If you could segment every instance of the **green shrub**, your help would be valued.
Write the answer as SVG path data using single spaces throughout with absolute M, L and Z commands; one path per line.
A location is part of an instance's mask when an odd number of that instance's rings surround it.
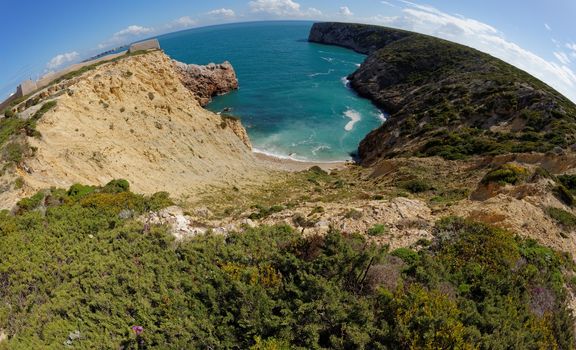
M 12 136 L 20 132 L 25 123 L 26 122 L 18 118 L 5 118 L 0 120 L 0 147 L 4 145 Z
M 174 205 L 174 201 L 170 198 L 170 194 L 166 192 L 162 191 L 161 192 L 157 192 L 153 194 L 150 198 L 148 202 L 148 210 L 156 211 L 170 206 Z
M 367 234 L 371 236 L 381 236 L 388 233 L 389 231 L 388 227 L 386 225 L 380 224 L 376 224 L 367 231 Z
M 5 160 L 15 163 L 20 163 L 22 160 L 24 156 L 25 148 L 24 146 L 17 142 L 11 142 L 5 146 L 4 153 L 5 151 Z
M 501 185 L 510 184 L 515 185 L 525 180 L 528 173 L 526 168 L 513 164 L 509 163 L 501 166 L 487 173 L 481 181 L 484 184 L 493 183 L 497 183 Z
M 7 118 L 13 118 L 15 115 L 14 111 L 10 108 L 6 108 L 4 111 L 4 116 Z
M 136 221 L 137 216 L 118 217 L 119 210 L 133 207 L 137 214 L 153 206 L 152 197 L 166 204 L 167 194 L 157 194 L 149 198 L 128 192 L 106 193 L 97 188 L 78 199 L 68 196 L 69 191 L 50 189 L 43 204 L 39 196 L 27 208 L 43 207 L 43 211 L 0 212 L 0 296 L 0 328 L 9 336 L 0 347 L 20 349 L 29 348 L 61 348 L 70 342 L 74 348 L 135 348 L 343 349 L 464 348 L 468 347 L 514 349 L 537 348 L 570 349 L 574 338 L 573 320 L 568 307 L 565 276 L 573 275 L 574 266 L 569 256 L 488 226 L 456 218 L 441 220 L 434 229 L 434 241 L 417 252 L 402 247 L 388 255 L 386 247 L 372 244 L 362 236 L 331 231 L 325 235 L 304 237 L 287 226 L 262 227 L 225 235 L 200 235 L 176 242 L 166 227 Z M 134 333 L 132 326 L 142 326 L 141 334 Z
M 83 197 L 93 192 L 97 189 L 93 186 L 91 186 L 79 184 L 75 184 L 71 186 L 67 192 L 67 195 L 75 199 L 78 199 Z
M 561 184 L 557 186 L 556 186 L 553 191 L 554 194 L 560 201 L 569 206 L 573 206 L 575 204 L 575 200 L 573 195 L 572 194 L 565 186 Z
M 318 174 L 321 175 L 327 175 L 328 173 L 324 170 L 318 166 L 312 166 L 308 171 L 312 173 Z
M 21 212 L 30 211 L 37 208 L 42 202 L 43 201 L 45 197 L 45 193 L 43 191 L 39 191 L 34 195 L 30 197 L 21 199 L 21 200 L 17 202 L 18 211 Z
M 539 166 L 539 167 L 536 168 L 533 175 L 532 176 L 532 181 L 540 179 L 554 179 L 554 177 L 549 171 L 544 168 Z
M 23 188 L 24 184 L 24 179 L 22 177 L 18 177 L 14 182 L 14 187 L 15 189 L 19 189 Z
M 316 221 L 311 219 L 307 219 L 303 214 L 297 213 L 292 217 L 292 222 L 298 227 L 307 228 L 314 227 L 316 223 Z
M 575 191 L 576 189 L 576 175 L 561 175 L 557 177 L 558 179 L 564 187 L 571 191 Z
M 417 252 L 412 250 L 408 248 L 399 248 L 391 252 L 391 255 L 395 256 L 401 259 L 408 264 L 411 265 L 419 261 L 419 256 Z
M 423 179 L 414 179 L 406 181 L 400 183 L 400 187 L 407 190 L 413 194 L 425 192 L 433 189 L 433 186 Z
M 264 207 L 260 205 L 256 205 L 252 207 L 257 210 L 257 211 L 249 215 L 249 219 L 253 220 L 257 220 L 265 218 L 275 213 L 283 211 L 285 207 L 279 205 L 275 205 L 271 207 Z
M 129 191 L 130 185 L 128 181 L 124 179 L 116 179 L 111 181 L 104 186 L 102 190 L 105 193 L 120 193 Z
M 546 210 L 547 214 L 559 224 L 567 229 L 576 229 L 576 216 L 571 213 L 559 208 L 552 207 L 548 207 Z

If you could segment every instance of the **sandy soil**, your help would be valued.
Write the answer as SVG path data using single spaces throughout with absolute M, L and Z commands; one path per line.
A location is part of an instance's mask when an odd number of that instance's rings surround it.
M 348 165 L 353 163 L 348 161 L 336 162 L 311 162 L 299 161 L 275 157 L 261 153 L 253 152 L 254 155 L 259 162 L 270 169 L 281 171 L 295 172 L 307 170 L 314 166 L 318 166 L 324 170 L 329 172 L 333 170 L 340 170 L 345 169 Z

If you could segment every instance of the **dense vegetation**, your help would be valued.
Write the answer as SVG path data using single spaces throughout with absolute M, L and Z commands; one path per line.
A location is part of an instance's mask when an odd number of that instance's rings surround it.
M 22 119 L 12 113 L 11 117 L 6 116 L 6 118 L 0 119 L 0 161 L 3 161 L 3 168 L 0 170 L 0 174 L 8 167 L 21 161 L 24 157 L 33 155 L 36 150 L 28 144 L 26 137 L 41 137 L 40 133 L 36 130 L 36 123 L 44 114 L 56 106 L 56 101 L 50 101 L 43 104 L 29 119 Z
M 447 159 L 461 159 L 469 156 L 527 152 L 545 152 L 558 148 L 567 148 L 576 143 L 576 106 L 566 98 L 536 78 L 494 57 L 465 46 L 425 35 L 376 26 L 338 23 L 315 24 L 309 37 L 314 41 L 345 46 L 370 54 L 362 66 L 349 77 L 352 87 L 360 94 L 370 99 L 390 114 L 388 121 L 367 136 L 360 145 L 359 155 L 364 164 L 372 164 L 379 159 L 396 155 L 441 156 Z
M 571 286 L 572 263 L 571 258 L 500 230 L 455 218 L 446 219 L 436 224 L 435 239 L 418 252 L 404 248 L 389 253 L 386 247 L 373 245 L 360 235 L 346 235 L 333 231 L 324 237 L 304 237 L 286 226 L 262 227 L 226 236 L 209 234 L 177 243 L 164 227 L 145 224 L 135 219 L 142 213 L 172 204 L 164 192 L 147 197 L 130 193 L 127 181 L 119 180 L 102 187 L 75 185 L 67 191 L 53 189 L 22 200 L 14 214 L 3 212 L 0 216 L 0 327 L 9 337 L 0 347 L 15 349 L 46 348 L 204 348 L 303 349 L 326 348 L 354 349 L 463 348 L 552 348 L 569 349 L 573 347 L 572 319 L 566 308 L 566 285 Z M 380 235 L 386 228 L 380 225 L 371 230 L 370 235 Z

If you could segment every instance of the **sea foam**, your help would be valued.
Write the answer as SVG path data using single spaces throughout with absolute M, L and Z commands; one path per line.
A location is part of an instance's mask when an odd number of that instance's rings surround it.
M 343 83 L 345 87 L 350 89 L 351 88 L 350 81 L 347 76 L 341 78 L 341 82 Z
M 352 109 L 348 109 L 344 114 L 346 117 L 350 118 L 350 121 L 345 125 L 344 129 L 347 131 L 351 131 L 356 123 L 360 121 L 361 119 L 361 115 L 359 112 Z
M 329 69 L 327 72 L 323 73 L 322 72 L 309 74 L 308 76 L 311 77 L 313 77 L 321 75 L 330 75 L 333 71 L 334 73 L 334 69 Z

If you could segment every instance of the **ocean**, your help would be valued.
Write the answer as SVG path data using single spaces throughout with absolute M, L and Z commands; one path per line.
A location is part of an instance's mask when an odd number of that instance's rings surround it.
M 170 57 L 186 63 L 205 64 L 212 62 L 219 63 L 228 59 L 234 67 L 239 80 L 239 90 L 215 98 L 206 108 L 216 112 L 230 108 L 227 113 L 239 117 L 246 128 L 256 151 L 280 157 L 306 161 L 338 161 L 351 159 L 362 139 L 384 121 L 385 115 L 369 101 L 358 96 L 349 88 L 346 76 L 355 70 L 366 57 L 347 49 L 306 42 L 312 22 L 258 22 L 226 25 L 193 29 L 165 35 L 158 38 L 163 49 Z

